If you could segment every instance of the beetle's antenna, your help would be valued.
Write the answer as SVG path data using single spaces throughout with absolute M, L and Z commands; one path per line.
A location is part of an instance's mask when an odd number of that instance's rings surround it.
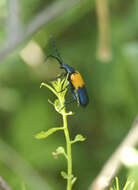
M 49 55 L 48 55 L 45 60 L 45 63 L 49 57 L 51 57 L 57 60 L 60 64 L 61 65 L 62 65 L 62 61 L 59 56 Z
M 61 62 L 63 62 L 63 61 L 57 48 L 53 37 L 54 36 L 50 35 L 50 39 L 52 43 L 53 48 L 55 51 L 58 57 L 60 58 Z

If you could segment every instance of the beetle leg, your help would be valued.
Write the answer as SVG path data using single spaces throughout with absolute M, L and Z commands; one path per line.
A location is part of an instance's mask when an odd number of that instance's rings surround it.
M 45 63 L 48 59 L 49 58 L 51 57 L 55 59 L 62 65 L 62 61 L 60 57 L 52 55 L 51 53 L 50 55 L 48 55 L 45 59 Z
M 68 104 L 75 102 L 77 99 L 77 97 L 75 93 L 74 94 L 74 89 L 72 87 L 71 90 L 73 95 L 73 99 L 71 99 L 65 102 L 64 106 L 61 108 L 61 110 Z M 70 87 L 70 86 L 69 85 L 69 87 Z
M 57 79 L 63 77 L 64 77 L 68 74 L 66 73 L 62 73 L 55 78 Z
M 54 81 L 58 79 L 59 78 L 63 77 L 67 75 L 67 73 L 62 73 L 50 81 Z
M 77 101 L 78 106 L 79 105 L 79 101 L 78 98 L 79 98 L 75 92 L 74 88 L 71 86 L 69 84 L 69 87 L 71 87 L 72 95 L 73 95 L 73 99 L 69 100 L 65 102 L 64 106 L 61 107 L 59 111 L 61 111 L 66 105 L 74 102 Z M 68 87 L 68 86 L 67 85 L 67 87 Z M 65 89 L 64 88 L 64 90 L 65 90 Z
M 71 99 L 73 100 L 66 101 L 64 105 L 64 106 L 61 107 L 59 111 L 59 112 L 68 104 L 72 103 L 76 101 L 75 99 Z
M 80 104 L 79 101 L 79 98 L 77 94 L 75 89 L 73 88 L 71 88 L 72 94 L 75 102 L 76 101 L 79 107 Z

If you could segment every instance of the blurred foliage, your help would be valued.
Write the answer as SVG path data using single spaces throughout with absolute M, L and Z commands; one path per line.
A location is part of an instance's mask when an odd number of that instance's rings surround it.
M 133 190 L 135 183 L 132 179 L 127 179 L 127 180 L 123 188 L 120 189 L 124 190 Z M 119 180 L 116 176 L 115 180 L 116 184 L 112 187 L 110 187 L 110 190 L 120 190 Z
M 40 30 L 19 49 L 22 49 L 27 46 L 29 40 L 34 40 L 39 44 L 45 54 L 53 53 L 51 43 L 48 43 L 49 33 L 53 34 L 58 48 L 64 60 L 69 64 L 78 69 L 84 78 L 89 95 L 90 102 L 87 108 L 79 108 L 75 105 L 70 105 L 75 115 L 69 119 L 70 132 L 73 140 L 77 133 L 85 135 L 86 140 L 83 144 L 79 143 L 73 146 L 73 162 L 74 174 L 78 176 L 77 182 L 74 186 L 74 190 L 77 189 L 82 190 L 87 189 L 94 178 L 98 173 L 105 162 L 114 151 L 129 130 L 138 110 L 138 65 L 137 61 L 138 57 L 138 41 L 137 37 L 138 25 L 138 1 L 120 0 L 114 0 L 110 1 L 111 42 L 112 48 L 112 60 L 106 64 L 96 59 L 96 54 L 98 39 L 97 19 L 95 13 L 95 6 L 94 1 L 85 0 L 75 7 L 65 12 Z M 43 130 L 45 131 L 52 127 L 61 126 L 62 121 L 48 102 L 48 97 L 54 98 L 48 90 L 39 88 L 41 81 L 48 81 L 52 74 L 57 71 L 56 67 L 49 64 L 40 66 L 33 68 L 27 65 L 20 57 L 20 50 L 18 49 L 5 59 L 0 65 L 0 122 L 1 120 L 0 135 L 1 139 L 17 152 L 21 157 L 29 162 L 39 173 L 43 180 L 47 181 L 51 188 L 58 190 L 65 189 L 65 182 L 61 177 L 59 172 L 61 169 L 66 170 L 66 164 L 63 158 L 59 158 L 56 162 L 53 158 L 51 153 L 60 145 L 65 145 L 63 134 L 57 133 L 49 137 L 47 141 L 43 140 L 35 140 L 34 135 Z M 21 15 L 22 21 L 25 25 L 30 22 L 33 17 L 46 7 L 50 5 L 56 1 L 32 0 L 21 0 Z M 16 164 L 13 168 L 10 164 L 3 163 L 3 158 L 0 153 L 0 174 L 14 190 L 21 189 L 23 183 L 27 184 L 24 179 L 19 175 L 22 171 L 16 169 Z M 6 25 L 7 9 L 6 0 L 0 0 L 0 43 L 6 41 Z M 137 189 L 138 177 L 138 170 L 136 166 L 135 168 L 123 169 L 119 176 L 119 180 L 124 184 L 128 175 L 133 177 L 136 182 L 135 189 Z M 11 160 L 15 159 L 14 153 L 9 155 Z M 1 146 L 1 151 L 4 155 L 5 148 Z M 34 180 L 35 185 L 38 180 Z M 30 190 L 27 185 L 26 189 Z

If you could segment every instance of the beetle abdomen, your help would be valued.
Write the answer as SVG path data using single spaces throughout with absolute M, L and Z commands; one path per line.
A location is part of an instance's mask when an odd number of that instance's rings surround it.
M 76 70 L 74 74 L 73 72 L 70 76 L 70 81 L 74 89 L 77 93 L 79 98 L 79 101 L 80 105 L 84 106 L 84 107 L 88 104 L 89 100 L 87 92 L 85 87 L 84 82 L 82 78 L 80 73 L 77 71 Z
M 78 97 L 79 95 L 79 99 L 80 105 L 82 105 L 84 107 L 89 103 L 89 99 L 85 86 L 81 87 L 79 87 L 77 91 Z

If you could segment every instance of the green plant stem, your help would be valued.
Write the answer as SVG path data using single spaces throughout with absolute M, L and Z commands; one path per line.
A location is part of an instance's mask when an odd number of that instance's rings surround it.
M 67 87 L 68 83 L 68 74 L 67 77 L 61 81 L 61 79 L 57 80 L 56 83 L 52 82 L 53 87 L 45 83 L 41 83 L 40 87 L 44 86 L 50 89 L 55 95 L 58 99 L 59 102 L 57 102 L 57 99 L 53 104 L 50 100 L 49 102 L 53 105 L 55 106 L 56 111 L 58 111 L 61 115 L 62 113 L 63 121 L 63 127 L 59 128 L 53 128 L 46 132 L 47 133 L 43 132 L 39 135 L 36 137 L 46 137 L 54 132 L 58 130 L 64 130 L 64 133 L 66 141 L 66 154 L 63 150 L 64 150 L 61 146 L 62 150 L 63 151 L 59 153 L 61 154 L 62 153 L 67 159 L 67 177 L 64 179 L 67 179 L 67 189 L 65 190 L 71 190 L 72 188 L 72 183 L 75 182 L 76 178 L 73 178 L 72 171 L 72 160 L 71 143 L 72 145 L 71 141 L 67 124 L 67 115 L 72 115 L 72 112 L 66 113 L 65 106 L 65 97 L 67 90 L 68 89 L 64 87 Z M 60 104 L 60 108 L 58 107 Z
M 71 146 L 71 142 L 68 129 L 67 124 L 67 115 L 64 114 L 65 112 L 65 108 L 63 111 L 63 119 L 64 132 L 66 140 L 67 150 L 67 159 L 68 157 L 67 161 L 68 167 L 67 165 L 68 169 L 68 173 L 67 186 L 67 190 L 71 190 L 72 188 L 72 159 Z

